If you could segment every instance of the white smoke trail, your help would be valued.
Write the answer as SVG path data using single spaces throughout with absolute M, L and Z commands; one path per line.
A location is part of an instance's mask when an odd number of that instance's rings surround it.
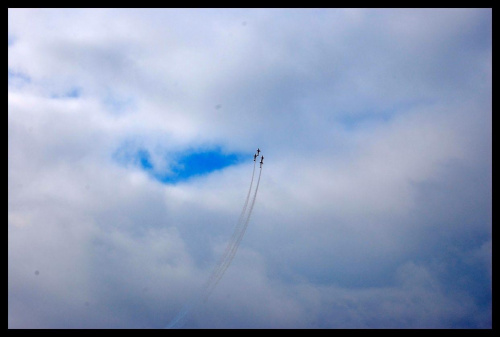
M 190 310 L 193 306 L 194 307 L 197 302 L 196 299 L 194 299 L 184 305 L 182 309 L 176 316 L 166 327 L 166 329 L 171 329 L 175 327 L 180 327 L 185 323 L 185 319 L 187 314 Z
M 241 228 L 248 204 L 250 197 L 254 178 L 256 163 L 254 160 L 254 164 L 251 181 L 250 185 L 244 205 L 239 217 L 238 221 L 233 232 L 233 234 L 227 245 L 225 250 L 218 263 L 212 272 L 210 277 L 206 283 L 203 289 L 208 289 L 215 279 L 217 279 L 221 269 L 227 259 L 228 256 L 233 249 L 233 246 L 239 236 L 240 231 L 241 233 Z
M 260 181 L 262 171 L 261 167 L 259 174 L 259 176 L 256 187 L 247 217 L 243 227 L 239 232 L 235 242 L 231 244 L 231 249 L 230 253 L 217 273 L 217 278 L 213 282 L 208 288 L 204 300 L 206 301 L 216 286 L 231 263 L 234 257 L 243 237 L 249 222 L 255 203 Z
M 168 329 L 176 327 L 180 327 L 184 324 L 187 313 L 202 300 L 206 301 L 220 280 L 232 261 L 234 257 L 248 225 L 255 202 L 262 172 L 262 166 L 260 169 L 258 181 L 250 206 L 248 214 L 245 219 L 245 215 L 250 197 L 254 179 L 256 163 L 254 160 L 254 164 L 251 181 L 245 202 L 232 236 L 228 243 L 224 253 L 205 284 L 200 294 L 193 297 L 167 326 Z

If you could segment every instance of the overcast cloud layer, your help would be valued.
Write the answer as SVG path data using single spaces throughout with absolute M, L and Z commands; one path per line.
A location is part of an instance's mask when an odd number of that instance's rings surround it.
M 233 10 L 145 10 L 9 9 L 8 30 L 8 328 L 164 328 L 203 284 L 223 252 L 242 207 L 251 178 L 253 153 L 258 146 L 266 157 L 253 217 L 234 261 L 206 303 L 188 314 L 186 328 L 491 328 L 492 172 L 492 9 L 396 10 L 237 9 Z M 179 157 L 195 149 L 249 157 L 222 169 L 172 184 L 153 177 L 171 172 Z M 147 151 L 152 174 L 140 166 L 117 160 L 117 151 Z

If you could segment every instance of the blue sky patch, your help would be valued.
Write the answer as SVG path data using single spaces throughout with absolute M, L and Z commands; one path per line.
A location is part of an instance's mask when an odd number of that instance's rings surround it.
M 408 112 L 417 107 L 427 106 L 433 104 L 435 101 L 428 99 L 416 99 L 412 100 L 399 102 L 387 107 L 366 110 L 354 113 L 344 113 L 335 119 L 347 130 L 351 131 L 368 125 L 390 122 L 396 115 L 400 115 Z
M 192 149 L 172 154 L 168 154 L 168 158 L 173 158 L 169 164 L 167 169 L 162 169 L 157 166 L 152 158 L 152 153 L 144 147 L 139 147 L 126 143 L 116 151 L 113 156 L 114 160 L 126 167 L 135 167 L 147 172 L 151 177 L 160 182 L 166 184 L 173 184 L 184 181 L 196 176 L 202 176 L 227 167 L 243 162 L 247 156 L 251 160 L 251 155 L 245 156 L 234 153 L 224 153 L 220 148 L 202 149 Z
M 185 153 L 179 154 L 177 162 L 172 168 L 172 174 L 168 175 L 161 179 L 162 182 L 169 183 L 175 183 L 179 181 L 186 180 L 193 176 L 197 176 L 207 174 L 214 171 L 222 169 L 229 166 L 234 165 L 241 161 L 241 156 L 234 154 L 225 154 L 219 149 L 211 149 L 213 150 L 199 151 L 189 151 Z
M 73 87 L 75 88 L 72 88 L 62 94 L 54 94 L 50 96 L 53 98 L 59 99 L 64 98 L 77 98 L 81 96 L 81 89 L 77 87 Z
M 11 86 L 17 87 L 21 87 L 31 82 L 31 78 L 28 75 L 21 72 L 15 71 L 8 69 L 8 85 Z
M 8 45 L 9 47 L 13 45 L 16 41 L 16 38 L 12 35 L 8 35 Z
M 137 151 L 137 157 L 140 167 L 145 170 L 149 170 L 153 169 L 153 165 L 151 161 L 150 155 L 148 151 L 143 149 L 141 149 Z

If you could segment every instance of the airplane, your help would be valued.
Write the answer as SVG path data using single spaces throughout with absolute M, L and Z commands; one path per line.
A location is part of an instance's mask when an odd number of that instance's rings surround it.
M 259 147 L 257 150 L 257 156 L 259 156 L 260 152 L 261 152 Z
M 264 156 L 262 156 L 261 159 L 260 164 L 260 168 L 262 168 Z
M 257 154 L 254 154 L 254 161 L 256 161 Z

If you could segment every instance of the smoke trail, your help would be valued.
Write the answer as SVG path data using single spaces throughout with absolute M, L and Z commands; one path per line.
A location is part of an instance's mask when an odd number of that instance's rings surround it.
M 209 285 L 204 299 L 206 301 L 216 286 L 231 263 L 234 257 L 243 237 L 249 222 L 252 212 L 255 203 L 260 181 L 262 171 L 261 167 L 259 174 L 259 176 L 256 187 L 247 217 L 243 227 L 239 233 L 237 238 L 235 242 L 231 244 L 232 247 L 229 256 L 225 259 L 224 264 L 217 273 L 217 277 L 213 283 L 213 284 Z
M 243 223 L 244 215 L 246 211 L 250 197 L 252 187 L 254 178 L 256 163 L 254 160 L 254 164 L 251 181 L 250 185 L 244 205 L 239 217 L 231 238 L 225 250 L 218 263 L 214 269 L 204 288 L 205 289 L 209 288 L 211 283 L 217 278 L 221 268 L 227 258 L 228 254 L 232 251 L 234 243 L 236 242 L 238 237 L 241 230 L 240 228 Z
M 249 222 L 251 213 L 254 206 L 262 172 L 262 166 L 260 169 L 257 185 L 255 190 L 247 217 L 245 220 L 245 215 L 250 197 L 254 179 L 256 163 L 254 160 L 254 164 L 251 181 L 245 202 L 232 236 L 220 260 L 209 277 L 202 290 L 200 296 L 196 295 L 189 301 L 177 315 L 167 326 L 168 329 L 176 327 L 181 327 L 185 322 L 185 318 L 188 312 L 202 300 L 206 301 L 218 283 L 229 266 L 235 255 Z
M 196 304 L 196 300 L 191 300 L 191 301 L 187 303 L 177 315 L 166 327 L 167 329 L 171 329 L 175 327 L 180 327 L 185 323 L 185 319 L 186 315 L 192 307 Z

